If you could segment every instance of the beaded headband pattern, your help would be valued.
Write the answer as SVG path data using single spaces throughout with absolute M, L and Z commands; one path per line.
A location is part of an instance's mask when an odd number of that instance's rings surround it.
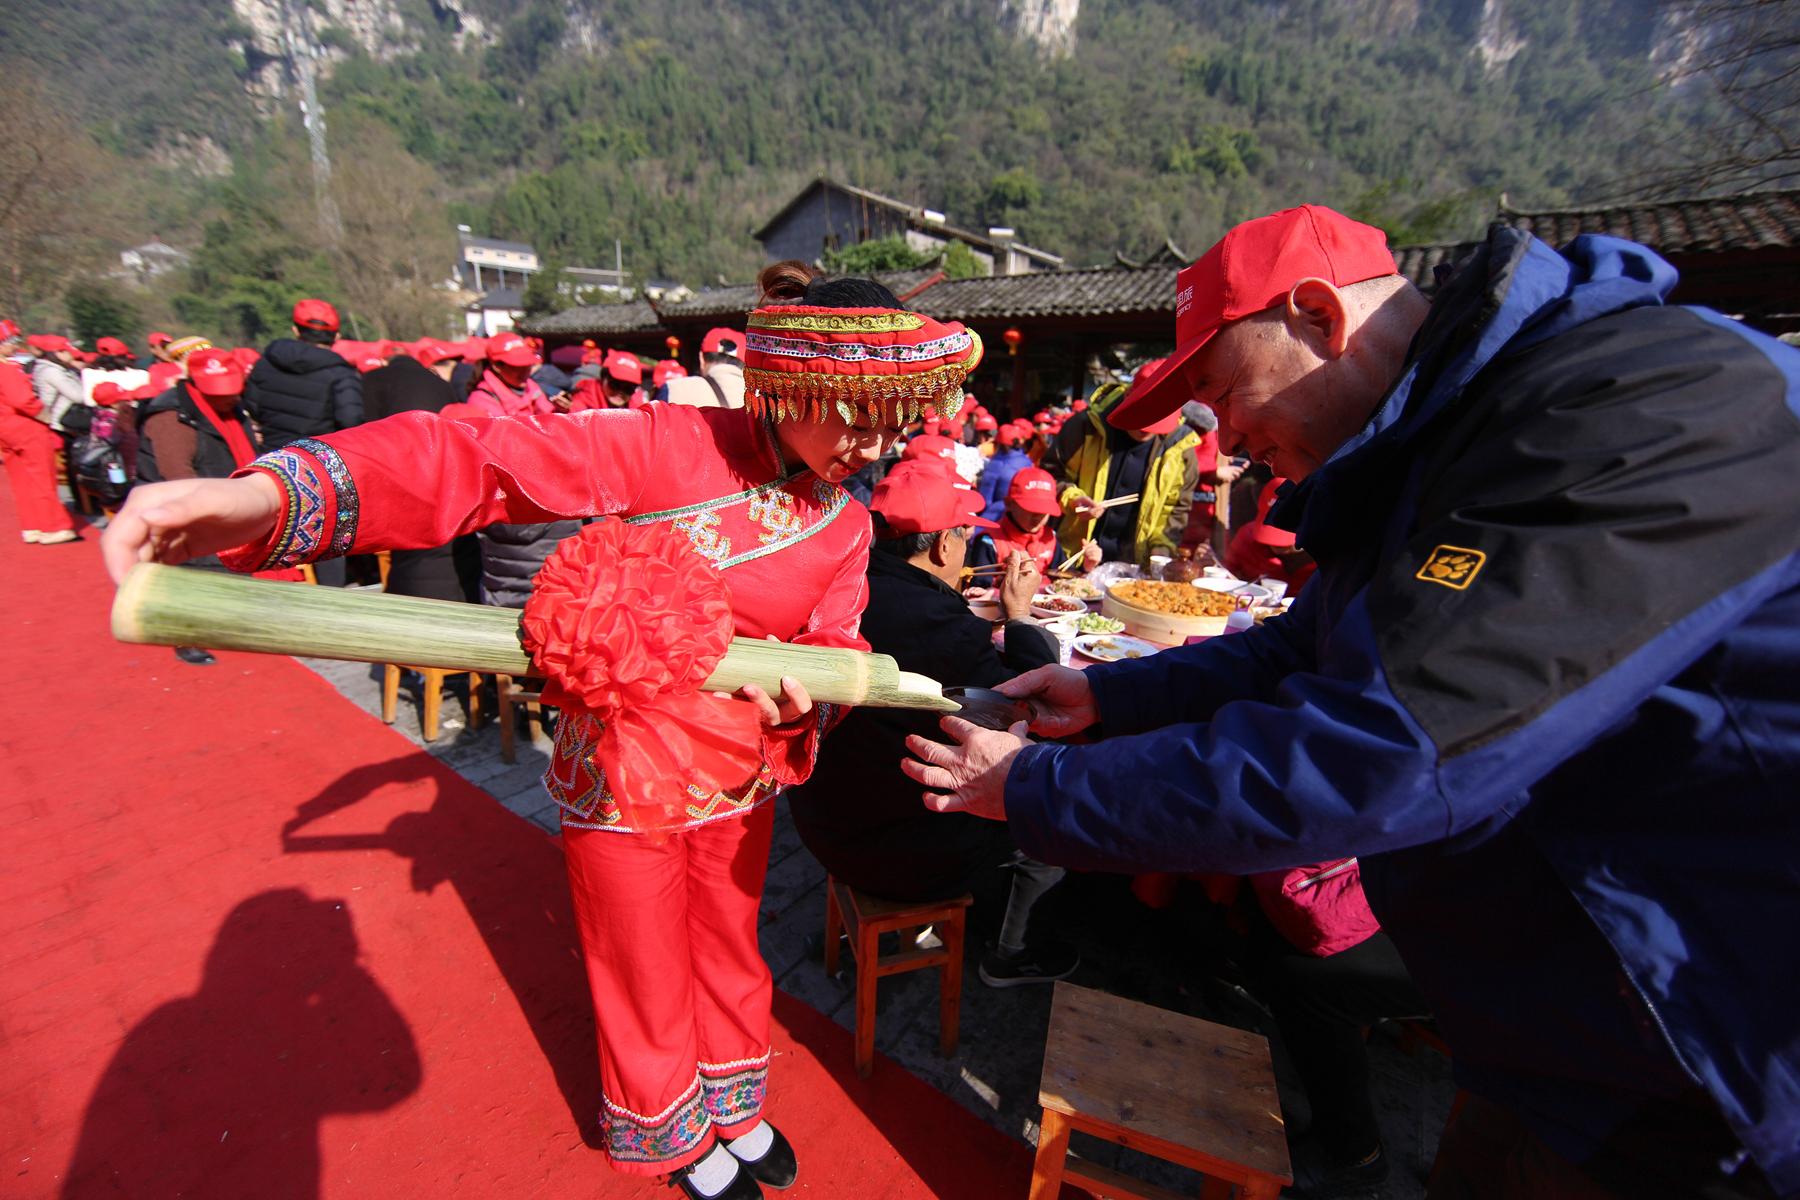
M 980 364 L 983 350 L 979 336 L 959 323 L 941 323 L 917 313 L 885 308 L 841 309 L 791 305 L 761 307 L 750 314 L 745 341 L 746 402 L 753 410 L 780 420 L 823 420 L 829 410 L 850 424 L 860 415 L 904 425 L 930 415 L 951 420 L 963 405 L 963 381 Z

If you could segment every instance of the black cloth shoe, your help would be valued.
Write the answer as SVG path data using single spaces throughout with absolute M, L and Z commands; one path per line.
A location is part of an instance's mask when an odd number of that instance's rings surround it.
M 1072 947 L 1061 943 L 1047 943 L 1041 946 L 1029 947 L 1016 956 L 1008 956 L 997 948 L 991 948 L 983 955 L 979 968 L 979 975 L 984 984 L 998 989 L 1031 984 L 1046 983 L 1066 978 L 1076 970 L 1080 963 L 1079 953 Z
M 761 1200 L 763 1193 L 756 1180 L 747 1169 L 740 1169 L 723 1190 L 709 1197 L 694 1186 L 690 1179 L 691 1167 L 684 1167 L 669 1178 L 669 1186 L 676 1188 L 691 1200 Z
M 797 1159 L 791 1144 L 771 1123 L 769 1128 L 773 1136 L 771 1143 L 760 1157 L 753 1159 L 740 1156 L 735 1141 L 726 1140 L 724 1144 L 756 1180 L 777 1189 L 784 1189 L 792 1185 L 797 1177 Z
M 183 662 L 193 665 L 213 665 L 216 661 L 215 657 L 206 650 L 198 647 L 179 646 L 174 649 L 175 656 Z

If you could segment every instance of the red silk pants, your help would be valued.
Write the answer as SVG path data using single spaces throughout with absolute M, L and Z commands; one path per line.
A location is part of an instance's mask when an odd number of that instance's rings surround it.
M 747 815 L 672 834 L 660 843 L 640 834 L 565 828 L 563 838 L 574 905 L 596 1015 L 603 1094 L 602 1120 L 608 1158 L 614 1169 L 631 1174 L 660 1175 L 695 1161 L 710 1148 L 716 1133 L 744 1133 L 760 1117 L 769 1066 L 772 976 L 758 951 L 757 920 L 772 835 L 774 803 L 765 803 Z
M 74 522 L 56 493 L 56 453 L 61 441 L 51 429 L 29 418 L 12 415 L 9 411 L 0 417 L 0 457 L 12 488 L 21 531 L 56 532 L 74 528 Z

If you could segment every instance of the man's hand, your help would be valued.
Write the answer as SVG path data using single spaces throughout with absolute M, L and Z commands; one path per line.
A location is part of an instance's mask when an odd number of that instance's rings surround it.
M 277 483 L 261 471 L 236 479 L 190 479 L 143 485 L 133 489 L 123 507 L 110 522 L 101 539 L 102 557 L 115 583 L 120 583 L 136 563 L 146 561 L 175 564 L 262 539 L 269 534 L 281 510 L 282 496 Z
M 1090 571 L 1099 566 L 1103 560 L 1103 551 L 1097 542 L 1090 539 L 1084 543 L 1082 550 L 1083 570 Z
M 1042 578 L 1034 560 L 1024 552 L 1014 550 L 1006 561 L 999 591 L 1000 604 L 1005 617 L 1010 620 L 1029 616 L 1032 598 L 1039 590 Z
M 1094 725 L 1099 718 L 1091 686 L 1083 672 L 1070 667 L 1051 665 L 1041 667 L 996 685 L 996 690 L 1014 699 L 1026 699 L 1034 710 L 1029 730 L 1044 737 L 1057 738 L 1072 736 Z
M 1097 519 L 1103 514 L 1105 510 L 1101 502 L 1085 495 L 1080 495 L 1073 500 L 1070 507 L 1075 516 Z
M 912 734 L 906 740 L 907 749 L 918 758 L 901 760 L 902 772 L 931 790 L 923 795 L 924 806 L 938 812 L 963 812 L 998 821 L 1005 821 L 1005 780 L 1017 753 L 1028 745 L 1023 721 L 1005 732 L 990 731 L 951 715 L 941 719 L 940 728 L 958 744 L 946 745 Z

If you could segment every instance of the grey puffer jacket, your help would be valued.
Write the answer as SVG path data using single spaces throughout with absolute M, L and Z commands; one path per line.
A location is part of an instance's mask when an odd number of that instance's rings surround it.
M 573 519 L 533 524 L 495 524 L 477 532 L 482 556 L 483 603 L 497 607 L 522 608 L 532 593 L 535 576 L 560 542 L 580 531 L 583 522 Z
M 60 431 L 65 430 L 64 418 L 72 408 L 84 406 L 86 401 L 79 377 L 74 371 L 49 358 L 40 358 L 31 373 L 33 390 L 51 427 Z

